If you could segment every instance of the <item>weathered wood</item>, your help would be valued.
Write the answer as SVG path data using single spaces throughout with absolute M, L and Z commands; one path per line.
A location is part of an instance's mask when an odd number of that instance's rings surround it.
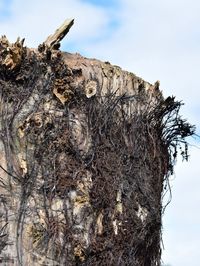
M 30 50 L 18 44 L 10 44 L 4 37 L 0 42 L 0 154 L 1 161 L 0 174 L 0 208 L 2 233 L 0 239 L 2 248 L 0 261 L 6 265 L 89 265 L 108 265 L 156 266 L 160 265 L 161 247 L 160 249 L 162 202 L 163 189 L 177 154 L 176 148 L 179 143 L 184 143 L 185 137 L 192 134 L 194 129 L 178 116 L 180 104 L 171 97 L 164 99 L 157 82 L 153 85 L 131 73 L 109 63 L 54 50 L 50 59 L 46 55 L 46 51 Z M 53 47 L 63 34 L 57 34 L 47 42 L 49 47 Z M 7 64 L 9 58 L 12 62 Z
M 59 46 L 61 41 L 66 35 L 69 31 L 71 27 L 72 27 L 74 23 L 74 19 L 66 19 L 63 24 L 55 31 L 55 33 L 49 36 L 48 37 L 44 43 L 45 45 L 51 49 L 57 49 Z

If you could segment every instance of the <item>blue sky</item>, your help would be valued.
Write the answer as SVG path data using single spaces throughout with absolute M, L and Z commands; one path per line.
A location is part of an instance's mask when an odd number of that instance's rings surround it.
M 12 0 L 7 0 L 9 1 L 4 0 L 0 0 L 0 22 L 4 20 L 4 19 L 7 20 L 10 15 L 10 6 L 12 2 Z
M 19 36 L 26 38 L 26 45 L 30 47 L 36 47 L 63 22 L 65 18 L 75 17 L 75 24 L 62 43 L 62 50 L 73 52 L 78 52 L 85 56 L 108 61 L 136 74 L 148 81 L 153 83 L 159 79 L 161 83 L 161 88 L 165 96 L 174 95 L 185 103 L 182 113 L 189 121 L 197 126 L 197 132 L 200 136 L 200 83 L 198 79 L 200 68 L 200 0 L 194 0 L 120 0 L 116 1 L 80 0 L 0 0 L 0 34 L 6 34 L 12 42 Z M 163 255 L 164 262 L 173 266 L 199 266 L 200 228 L 200 214 L 199 210 L 200 202 L 199 190 L 200 184 L 200 149 L 192 146 L 190 150 L 191 157 L 188 163 L 179 161 L 176 168 L 176 175 L 171 178 L 171 183 L 173 195 L 172 201 L 166 210 L 163 220 L 163 237 L 165 248 Z M 200 147 L 200 141 L 191 139 L 189 143 Z
M 100 6 L 104 8 L 113 8 L 111 9 L 115 8 L 114 9 L 118 8 L 118 6 L 119 6 L 121 2 L 117 0 L 100 0 L 102 1 L 96 0 L 81 0 L 81 2 L 86 3 L 87 3 L 97 6 L 97 7 Z

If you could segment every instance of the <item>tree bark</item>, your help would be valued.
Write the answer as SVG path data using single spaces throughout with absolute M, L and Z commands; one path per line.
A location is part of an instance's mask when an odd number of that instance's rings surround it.
M 83 57 L 79 55 L 60 52 L 56 41 L 49 45 L 45 43 L 36 50 L 23 47 L 23 40 L 10 44 L 4 35 L 0 42 L 0 98 L 1 102 L 0 129 L 1 136 L 0 149 L 1 162 L 0 171 L 0 196 L 1 227 L 0 244 L 2 265 L 119 265 L 150 266 L 160 265 L 161 250 L 160 246 L 161 234 L 162 197 L 176 156 L 176 148 L 179 143 L 185 143 L 185 137 L 194 133 L 194 128 L 180 118 L 178 114 L 181 103 L 175 101 L 173 97 L 163 98 L 158 81 L 153 85 L 143 80 L 135 75 L 109 63 Z M 187 158 L 187 149 L 182 153 Z

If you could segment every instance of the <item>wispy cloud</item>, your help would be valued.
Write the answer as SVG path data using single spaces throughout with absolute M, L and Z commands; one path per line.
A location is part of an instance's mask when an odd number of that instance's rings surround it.
M 81 0 L 82 3 L 87 3 L 97 6 L 97 7 L 100 6 L 104 8 L 109 8 L 113 9 L 117 8 L 120 3 L 120 0 L 100 0 L 102 1 L 96 0 Z
M 13 0 L 10 9 L 10 15 L 8 19 L 1 22 L 1 26 L 0 29 L 2 34 L 6 33 L 10 39 L 14 41 L 19 35 L 26 38 L 26 45 L 36 47 L 39 43 L 43 42 L 45 38 L 55 30 L 55 27 L 59 26 L 66 18 L 75 18 L 76 22 L 68 37 L 71 43 L 76 43 L 76 45 L 86 40 L 91 41 L 105 34 L 108 25 L 112 22 L 108 12 L 104 9 L 82 1 L 74 0 L 67 0 L 69 1 L 61 0 L 56 1 L 50 0 L 42 0 L 44 1 L 37 0 L 33 1 L 19 0 Z
M 176 178 L 171 182 L 172 186 L 172 201 L 165 214 L 164 219 L 164 223 L 163 227 L 164 233 L 164 240 L 165 250 L 163 256 L 163 260 L 168 263 L 170 262 L 175 266 L 189 266 L 187 265 L 198 266 L 199 264 L 199 260 L 198 258 L 200 242 L 200 230 L 199 226 L 200 222 L 199 205 L 200 207 L 199 186 L 200 185 L 199 176 L 200 172 L 199 163 L 200 150 L 194 147 L 190 149 L 191 151 L 191 155 L 189 163 L 185 162 L 178 164 L 176 168 Z
M 155 0 L 150 2 L 146 0 L 139 1 L 123 0 L 119 14 L 120 26 L 108 39 L 103 39 L 99 42 L 82 45 L 82 49 L 85 54 L 89 56 L 101 58 L 103 60 L 109 60 L 115 64 L 121 65 L 124 68 L 132 71 L 150 81 L 154 82 L 159 78 L 161 82 L 161 87 L 166 95 L 170 94 L 176 95 L 178 99 L 182 100 L 188 104 L 184 108 L 184 114 L 190 113 L 191 118 L 193 123 L 198 123 L 200 116 L 199 112 L 200 106 L 199 100 L 200 96 L 199 82 L 197 82 L 200 66 L 200 53 L 198 44 L 200 37 L 200 28 L 199 30 L 200 18 L 198 11 L 200 8 L 200 3 L 198 0 L 184 1 L 161 1 Z

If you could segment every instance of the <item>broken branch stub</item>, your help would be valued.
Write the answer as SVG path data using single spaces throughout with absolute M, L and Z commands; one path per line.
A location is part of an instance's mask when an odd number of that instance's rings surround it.
M 10 44 L 5 35 L 1 37 L 0 50 L 0 64 L 2 64 L 7 70 L 11 71 L 19 67 L 20 67 L 21 63 L 23 58 L 22 57 L 24 50 L 23 44 L 25 39 L 20 40 L 20 38 L 18 37 L 16 42 L 12 44 Z
M 49 36 L 48 37 L 44 43 L 45 46 L 51 49 L 58 49 L 60 45 L 61 40 L 66 36 L 70 29 L 73 25 L 74 23 L 74 19 L 66 19 L 63 24 L 55 31 L 55 33 Z

